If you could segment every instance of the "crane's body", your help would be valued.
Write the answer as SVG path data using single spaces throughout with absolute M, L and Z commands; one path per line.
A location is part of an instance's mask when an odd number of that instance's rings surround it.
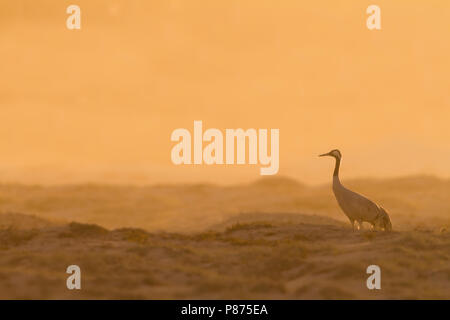
M 374 228 L 380 228 L 388 231 L 392 229 L 392 227 L 388 213 L 380 206 L 362 195 L 345 188 L 341 183 L 339 177 L 339 171 L 341 158 L 341 154 L 339 150 L 332 150 L 331 152 L 319 156 L 330 156 L 334 157 L 336 161 L 335 168 L 333 175 L 333 192 L 340 207 L 352 224 L 353 229 L 356 220 L 361 228 L 363 222 L 370 222 Z

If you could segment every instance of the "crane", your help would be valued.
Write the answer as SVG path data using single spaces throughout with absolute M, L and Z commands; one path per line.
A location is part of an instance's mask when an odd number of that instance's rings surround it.
M 362 224 L 364 221 L 372 224 L 374 230 L 378 228 L 388 231 L 392 231 L 392 225 L 388 214 L 384 208 L 378 205 L 364 196 L 346 188 L 341 183 L 339 177 L 339 171 L 342 155 L 340 151 L 335 149 L 327 153 L 319 155 L 319 157 L 328 156 L 335 158 L 335 166 L 333 174 L 333 183 L 332 188 L 337 201 L 340 207 L 352 224 L 352 229 L 355 230 L 355 221 L 357 221 L 359 225 L 359 229 L 362 230 Z

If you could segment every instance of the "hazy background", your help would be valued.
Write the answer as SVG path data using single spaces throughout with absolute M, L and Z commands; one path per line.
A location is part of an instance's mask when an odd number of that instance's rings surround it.
M 344 154 L 343 177 L 385 177 L 427 173 L 447 177 L 450 154 L 448 125 L 450 118 L 448 86 L 450 43 L 448 39 L 450 19 L 450 3 L 446 1 L 336 1 L 287 1 L 245 0 L 83 1 L 26 1 L 0 0 L 0 181 L 32 183 L 76 183 L 80 182 L 139 183 L 195 182 L 240 183 L 259 178 L 259 166 L 175 166 L 170 162 L 171 132 L 180 126 L 192 130 L 193 120 L 203 120 L 204 128 L 280 128 L 280 173 L 307 183 L 328 182 L 332 171 L 332 160 L 318 159 L 317 154 L 339 147 Z M 382 31 L 369 31 L 366 27 L 366 7 L 374 3 L 381 7 Z M 66 30 L 66 7 L 78 3 L 82 12 L 82 30 Z
M 450 2 L 446 0 L 345 1 L 259 0 L 106 0 L 0 1 L 0 299 L 119 299 L 449 299 L 450 289 L 450 183 L 449 106 L 450 44 Z M 203 128 L 280 128 L 280 175 L 259 180 L 260 166 L 174 166 L 170 159 L 172 130 L 182 127 L 192 131 L 194 120 L 203 120 Z M 388 210 L 394 232 L 351 231 L 350 223 L 339 207 L 330 188 L 333 160 L 316 157 L 337 147 L 345 157 L 341 173 L 346 186 L 364 194 Z M 79 265 L 83 273 L 82 290 L 66 290 L 66 267 L 73 264 Z M 383 271 L 382 290 L 366 290 L 367 265 L 380 265 Z M 66 29 L 66 9 L 71 3 L 81 6 L 82 30 Z M 366 8 L 373 3 L 381 7 L 382 31 L 368 31 Z

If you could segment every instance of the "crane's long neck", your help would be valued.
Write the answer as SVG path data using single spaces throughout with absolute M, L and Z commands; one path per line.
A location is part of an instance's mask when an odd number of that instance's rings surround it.
M 336 160 L 333 176 L 333 177 L 340 178 L 338 177 L 339 175 L 340 161 L 342 161 L 338 158 L 335 158 Z

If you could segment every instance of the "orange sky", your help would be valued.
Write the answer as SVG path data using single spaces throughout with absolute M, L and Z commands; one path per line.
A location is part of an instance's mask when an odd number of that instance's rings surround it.
M 258 179 L 260 166 L 228 166 L 198 167 L 174 166 L 170 160 L 170 133 L 180 126 L 192 130 L 194 120 L 202 120 L 204 128 L 280 128 L 280 174 L 291 176 L 306 183 L 329 182 L 333 162 L 316 156 L 337 147 L 343 152 L 342 177 L 381 177 L 425 173 L 447 176 L 450 159 L 450 97 L 448 93 L 450 69 L 450 1 L 413 1 L 336 1 L 199 0 L 117 1 L 20 1 L 0 0 L 0 182 L 16 181 L 28 183 L 70 183 L 92 181 L 125 183 L 196 182 L 236 183 Z M 82 31 L 70 31 L 65 28 L 65 8 L 74 2 L 82 9 Z M 366 9 L 371 3 L 381 6 L 382 31 L 369 31 L 366 27 Z

